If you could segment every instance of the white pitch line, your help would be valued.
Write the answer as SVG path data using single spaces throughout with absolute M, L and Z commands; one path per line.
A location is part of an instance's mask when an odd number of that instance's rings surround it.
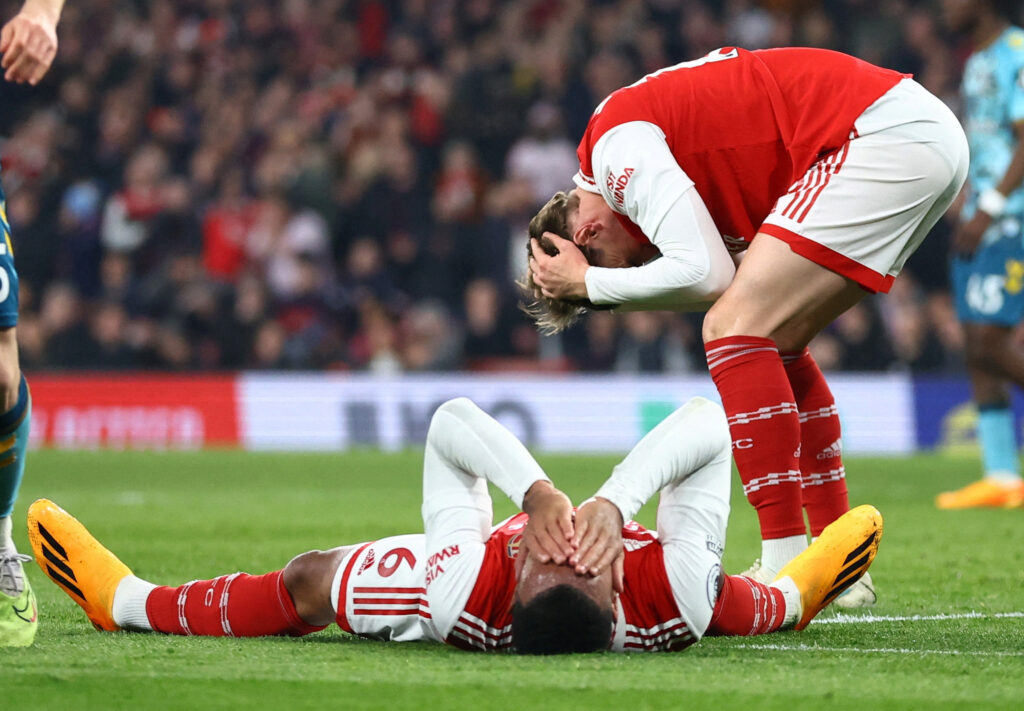
M 991 619 L 1024 618 L 1024 612 L 984 613 L 970 612 L 965 613 L 926 615 L 896 616 L 855 615 L 841 614 L 834 617 L 816 619 L 811 623 L 815 625 L 834 624 L 869 624 L 883 622 L 903 622 L 936 621 L 993 618 Z
M 869 648 L 816 646 L 803 644 L 799 645 L 765 644 L 742 644 L 735 647 L 741 649 L 792 651 L 828 652 L 878 654 L 927 655 L 996 657 L 1024 657 L 1024 652 L 980 651 L 938 650 L 923 650 L 892 648 Z

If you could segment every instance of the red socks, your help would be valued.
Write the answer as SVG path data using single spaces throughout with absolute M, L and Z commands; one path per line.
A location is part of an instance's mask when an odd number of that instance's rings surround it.
M 175 588 L 160 586 L 151 591 L 146 602 L 146 613 L 154 630 L 168 634 L 185 635 L 251 637 L 284 634 L 299 636 L 323 629 L 325 626 L 311 626 L 303 622 L 296 612 L 293 602 L 283 583 L 283 570 L 259 576 L 237 573 L 203 581 L 194 581 Z
M 763 584 L 743 576 L 724 576 L 722 589 L 715 606 L 709 626 L 705 633 L 708 636 L 747 636 L 763 634 L 778 630 L 784 622 L 786 610 L 784 595 L 781 590 Z
M 802 476 L 802 500 L 813 536 L 818 536 L 827 525 L 849 510 L 849 503 L 844 468 L 842 462 L 840 421 L 833 396 L 820 370 L 806 348 L 802 352 L 782 354 L 782 360 L 798 407 L 801 432 L 801 451 L 799 463 Z
M 801 429 L 793 391 L 774 342 L 766 337 L 734 336 L 709 341 L 705 347 L 710 372 L 720 394 L 730 427 L 734 456 L 746 496 L 758 513 L 763 540 L 806 534 L 803 516 L 799 456 Z

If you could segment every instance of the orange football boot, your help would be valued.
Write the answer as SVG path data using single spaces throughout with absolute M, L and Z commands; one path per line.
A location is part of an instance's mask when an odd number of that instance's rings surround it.
M 1016 508 L 1024 505 L 1024 482 L 1009 483 L 990 478 L 984 478 L 958 490 L 940 493 L 936 498 L 936 505 L 938 509 L 949 510 L 975 508 Z
M 121 629 L 114 621 L 112 614 L 113 599 L 119 583 L 132 572 L 112 553 L 100 544 L 77 519 L 51 501 L 42 498 L 31 505 L 28 512 L 29 539 L 37 562 L 45 574 L 83 609 L 97 630 L 116 631 Z
M 799 619 L 793 627 L 798 630 L 804 629 L 815 616 L 838 596 L 864 575 L 876 555 L 883 530 L 882 515 L 871 505 L 862 505 L 851 510 L 826 527 L 818 538 L 802 553 L 787 564 L 778 574 L 774 581 L 789 577 L 800 592 L 802 607 Z

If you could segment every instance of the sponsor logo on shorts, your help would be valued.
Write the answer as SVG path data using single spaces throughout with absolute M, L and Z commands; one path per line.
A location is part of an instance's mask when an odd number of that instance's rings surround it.
M 365 571 L 374 565 L 375 561 L 375 555 L 374 550 L 371 546 L 368 550 L 363 562 L 359 568 L 357 572 L 357 576 L 362 574 Z
M 733 449 L 751 449 L 754 445 L 754 438 L 742 438 L 740 439 L 733 440 L 732 445 Z

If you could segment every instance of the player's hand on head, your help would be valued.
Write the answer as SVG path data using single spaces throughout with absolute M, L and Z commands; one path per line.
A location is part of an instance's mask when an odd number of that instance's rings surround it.
M 531 248 L 530 267 L 534 281 L 541 289 L 543 295 L 550 298 L 565 299 L 587 299 L 585 276 L 586 271 L 590 266 L 585 256 L 576 244 L 547 231 L 543 235 L 547 245 L 551 245 L 557 250 L 557 254 L 549 255 L 538 239 L 531 239 Z
M 0 28 L 0 51 L 3 55 L 0 65 L 4 70 L 4 78 L 8 81 L 36 85 L 45 75 L 54 60 L 57 50 L 56 20 L 41 12 L 24 10 Z
M 568 497 L 549 482 L 545 481 L 538 481 L 531 486 L 524 498 L 523 509 L 530 517 L 523 535 L 523 544 L 532 556 L 545 563 L 553 561 L 558 564 L 566 562 L 575 549 L 571 542 L 573 537 L 573 507 Z
M 576 513 L 574 542 L 579 546 L 569 560 L 579 574 L 598 575 L 609 567 L 613 567 L 613 578 L 617 591 L 621 591 L 622 579 L 621 558 L 623 554 L 622 528 L 623 524 L 622 516 L 617 506 L 605 499 L 599 497 L 587 502 Z
M 970 220 L 959 224 L 953 235 L 952 246 L 954 254 L 965 257 L 970 257 L 976 250 L 985 232 L 992 223 L 992 218 L 986 213 L 979 210 Z

